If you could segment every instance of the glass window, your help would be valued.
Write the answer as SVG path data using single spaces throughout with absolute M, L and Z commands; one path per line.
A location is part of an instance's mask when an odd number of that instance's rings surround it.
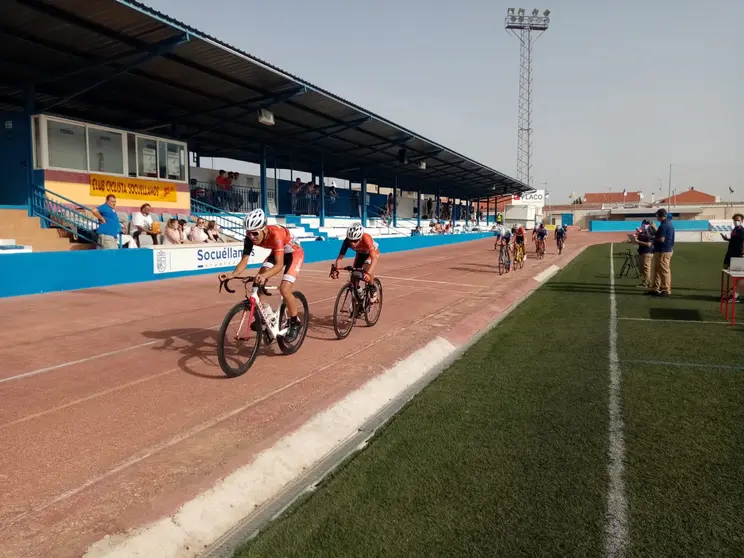
M 83 171 L 88 172 L 85 126 L 52 120 L 48 120 L 47 125 L 49 160 L 49 167 Z
M 90 172 L 97 172 L 117 174 L 124 174 L 124 163 L 122 145 L 122 133 L 108 131 L 92 127 L 88 127 L 88 143 Z
M 162 141 L 158 141 L 159 175 L 161 179 L 177 180 L 182 181 L 186 179 L 185 158 L 185 149 L 183 145 Z
M 136 141 L 135 135 L 131 133 L 127 133 L 127 138 L 128 167 L 128 175 L 131 177 L 136 177 L 137 175 Z
M 137 136 L 136 141 L 137 147 L 138 169 L 138 175 L 142 177 L 154 178 L 158 178 L 157 144 L 157 140 L 143 137 Z

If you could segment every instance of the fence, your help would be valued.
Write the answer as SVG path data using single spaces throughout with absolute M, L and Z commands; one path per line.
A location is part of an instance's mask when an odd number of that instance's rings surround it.
M 237 240 L 243 241 L 245 238 L 245 230 L 243 224 L 243 217 L 238 215 L 227 212 L 219 208 L 191 198 L 191 212 L 195 217 L 199 217 L 209 221 L 214 221 L 225 235 L 229 236 Z

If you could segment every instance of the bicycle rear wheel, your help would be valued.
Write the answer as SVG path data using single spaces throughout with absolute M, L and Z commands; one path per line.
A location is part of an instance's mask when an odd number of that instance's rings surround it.
M 380 318 L 383 301 L 383 292 L 381 283 L 377 277 L 374 281 L 377 288 L 377 301 L 374 305 L 369 302 L 369 287 L 367 290 L 367 302 L 365 308 L 365 321 L 370 328 L 375 325 Z
M 499 257 L 498 266 L 499 274 L 502 275 L 508 270 L 506 270 L 505 259 L 503 253 L 501 253 Z
M 350 333 L 356 320 L 357 304 L 351 284 L 346 284 L 339 290 L 334 307 L 333 320 L 333 326 L 338 339 L 345 339 Z M 348 323 L 342 321 L 348 316 Z
M 287 355 L 296 353 L 304 342 L 309 322 L 309 306 L 305 296 L 300 291 L 294 291 L 293 294 L 298 304 L 298 318 L 301 324 L 301 329 L 296 339 L 289 343 L 283 336 L 277 336 L 277 343 L 283 354 Z M 279 321 L 279 330 L 283 329 L 289 326 L 289 318 L 287 314 L 286 304 L 283 302 L 280 308 Z
M 230 309 L 224 319 L 220 329 L 217 346 L 218 361 L 223 372 L 229 377 L 237 377 L 243 375 L 253 364 L 258 354 L 262 338 L 262 318 L 256 308 L 253 313 L 253 320 L 256 324 L 255 331 L 250 327 L 250 302 L 242 301 Z M 240 317 L 232 329 L 231 324 L 235 316 Z M 255 339 L 251 346 L 251 340 L 255 335 Z M 235 341 L 235 345 L 231 345 L 231 341 Z

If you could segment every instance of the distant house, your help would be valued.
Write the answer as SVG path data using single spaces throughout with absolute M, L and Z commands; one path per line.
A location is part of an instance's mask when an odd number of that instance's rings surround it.
M 717 196 L 709 194 L 696 190 L 692 186 L 690 189 L 684 192 L 674 195 L 670 198 L 665 198 L 658 203 L 676 205 L 696 205 L 717 203 L 719 199 Z
M 584 195 L 583 202 L 585 204 L 611 204 L 636 203 L 641 201 L 641 193 L 637 191 L 635 192 L 629 192 L 624 196 L 622 192 L 587 193 Z

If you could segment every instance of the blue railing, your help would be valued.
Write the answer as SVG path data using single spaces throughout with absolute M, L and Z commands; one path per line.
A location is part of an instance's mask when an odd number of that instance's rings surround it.
M 99 222 L 79 211 L 67 207 L 60 202 L 47 197 L 53 196 L 76 207 L 90 211 L 90 209 L 54 192 L 37 187 L 32 185 L 31 198 L 31 207 L 32 215 L 39 217 L 46 226 L 65 230 L 73 235 L 96 245 L 97 241 L 96 230 Z
M 239 215 L 227 212 L 219 208 L 195 199 L 192 196 L 191 203 L 191 215 L 202 218 L 208 221 L 214 221 L 226 235 L 241 241 L 245 240 L 245 231 L 243 225 L 243 217 Z

